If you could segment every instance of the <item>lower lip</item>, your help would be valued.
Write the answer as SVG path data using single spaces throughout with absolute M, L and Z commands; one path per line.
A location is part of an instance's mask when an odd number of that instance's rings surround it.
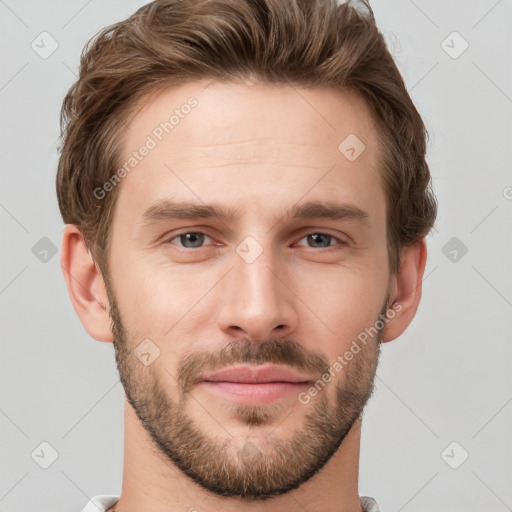
M 208 381 L 202 381 L 201 383 L 206 389 L 231 401 L 243 405 L 264 405 L 296 395 L 310 384 L 306 382 L 298 383 L 286 382 L 252 383 L 229 382 L 223 381 L 216 382 Z

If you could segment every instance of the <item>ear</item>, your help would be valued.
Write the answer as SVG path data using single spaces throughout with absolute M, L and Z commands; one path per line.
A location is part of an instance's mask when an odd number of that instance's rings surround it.
M 61 266 L 69 295 L 75 311 L 88 334 L 98 341 L 113 342 L 113 337 L 110 320 L 108 299 L 103 278 L 92 257 L 79 229 L 75 225 L 67 224 L 63 234 L 61 256 Z
M 382 342 L 388 342 L 393 340 L 400 336 L 410 324 L 414 317 L 418 308 L 421 297 L 422 289 L 422 282 L 427 258 L 426 239 L 424 238 L 412 246 L 404 247 L 401 252 L 401 264 L 398 273 L 392 276 L 391 283 L 389 301 L 389 308 L 394 303 L 393 309 L 395 313 L 394 317 L 390 317 L 382 332 Z

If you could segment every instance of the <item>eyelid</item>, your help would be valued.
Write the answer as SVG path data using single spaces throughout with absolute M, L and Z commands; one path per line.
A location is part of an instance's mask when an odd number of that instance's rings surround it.
M 304 228 L 301 232 L 300 237 L 292 244 L 295 245 L 309 235 L 314 234 L 326 235 L 336 240 L 339 243 L 322 248 L 319 249 L 327 250 L 332 249 L 338 246 L 348 245 L 348 240 L 345 240 L 339 236 L 334 234 L 327 229 Z M 181 248 L 181 250 L 188 251 L 196 251 L 205 247 L 203 246 L 196 248 L 185 248 L 171 242 L 181 236 L 181 235 L 190 233 L 201 234 L 213 240 L 215 240 L 213 236 L 209 235 L 206 231 L 202 231 L 201 228 L 197 229 L 191 228 L 193 229 L 186 229 L 174 234 L 170 237 L 164 238 L 164 243 L 176 246 Z M 317 249 L 312 247 L 309 249 Z M 306 246 L 301 246 L 302 247 L 308 247 Z
M 205 235 L 205 236 L 210 238 L 210 239 L 214 240 L 214 237 L 203 231 L 199 229 L 187 229 L 180 232 L 176 233 L 169 237 L 165 236 L 163 243 L 177 246 L 171 242 L 178 238 L 182 235 L 192 233 Z M 181 247 L 184 251 L 198 250 L 205 247 L 203 246 L 196 249 L 185 248 L 178 245 L 177 247 Z
M 328 230 L 316 229 L 318 230 L 312 229 L 314 230 L 309 230 L 302 233 L 301 235 L 294 244 L 294 245 L 309 235 L 316 234 L 322 235 L 326 235 L 337 241 L 338 243 L 321 249 L 327 250 L 335 248 L 337 246 L 347 245 L 349 240 L 345 240 L 338 235 L 333 233 Z M 312 247 L 302 246 L 300 247 L 306 247 L 312 249 L 316 249 Z

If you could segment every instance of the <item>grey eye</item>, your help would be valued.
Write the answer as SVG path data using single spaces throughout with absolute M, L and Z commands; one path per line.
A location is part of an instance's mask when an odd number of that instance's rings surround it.
M 313 248 L 317 247 L 324 248 L 332 246 L 331 241 L 334 240 L 340 240 L 335 237 L 326 233 L 318 233 L 312 233 L 305 236 L 302 240 L 307 239 L 308 246 Z M 302 243 L 298 245 L 303 245 Z
M 173 240 L 178 239 L 183 247 L 188 248 L 196 248 L 201 247 L 204 242 L 205 236 L 208 236 L 203 233 L 197 232 L 186 232 L 188 233 L 183 233 L 173 238 Z

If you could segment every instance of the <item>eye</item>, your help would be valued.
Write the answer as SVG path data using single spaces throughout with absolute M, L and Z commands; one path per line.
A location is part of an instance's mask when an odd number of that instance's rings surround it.
M 173 237 L 169 239 L 166 243 L 170 243 L 174 245 L 178 245 L 173 243 L 174 240 L 179 240 L 181 247 L 188 249 L 192 249 L 201 247 L 206 237 L 212 239 L 204 233 L 200 232 L 184 232 Z
M 315 232 L 307 235 L 300 240 L 308 239 L 307 240 L 308 243 L 312 243 L 313 245 L 308 247 L 319 248 L 317 247 L 323 248 L 328 248 L 334 246 L 329 243 L 333 240 L 337 241 L 339 245 L 344 245 L 347 243 L 335 236 L 327 233 L 319 232 Z
M 188 231 L 174 236 L 165 242 L 186 249 L 197 249 L 203 247 L 206 239 L 213 240 L 210 236 L 202 232 Z M 342 246 L 347 244 L 343 240 L 328 233 L 320 232 L 311 232 L 299 240 L 307 240 L 308 246 L 312 248 L 329 248 L 338 245 Z M 176 239 L 179 243 L 173 243 Z M 337 241 L 337 244 L 330 242 Z M 298 243 L 295 245 L 303 245 Z

